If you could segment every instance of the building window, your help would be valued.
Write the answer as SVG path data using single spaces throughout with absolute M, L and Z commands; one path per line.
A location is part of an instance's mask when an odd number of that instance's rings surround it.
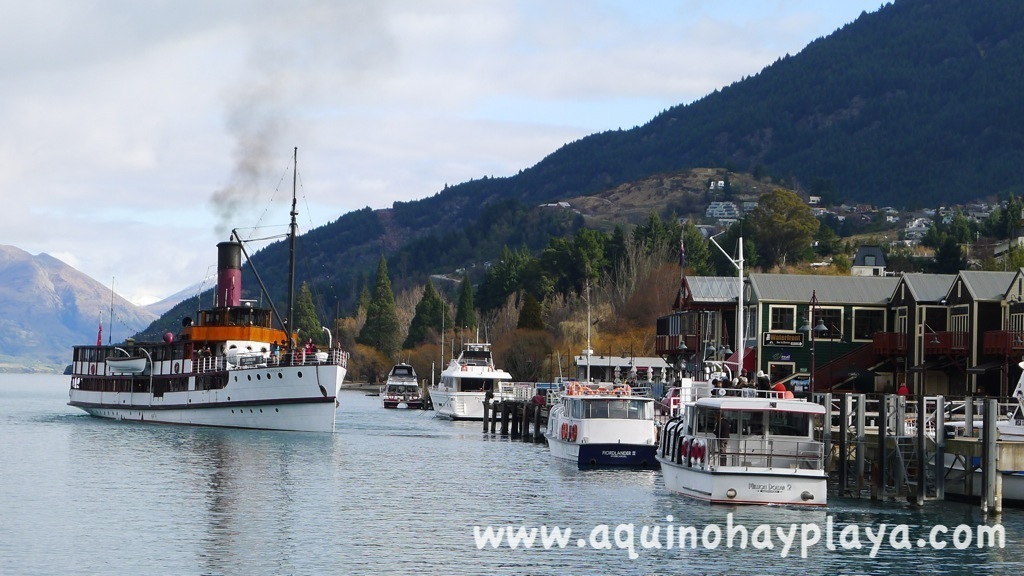
M 875 333 L 885 331 L 885 310 L 877 309 L 855 309 L 853 312 L 853 340 L 872 340 Z
M 814 334 L 815 339 L 826 339 L 837 340 L 842 339 L 844 335 L 842 330 L 843 322 L 843 310 L 840 308 L 818 308 L 815 312 L 815 317 L 811 326 L 815 327 L 819 326 L 819 320 L 826 329 L 823 331 L 816 331 Z
M 791 332 L 796 330 L 795 321 L 795 306 L 769 306 L 770 322 L 769 331 L 789 331 Z

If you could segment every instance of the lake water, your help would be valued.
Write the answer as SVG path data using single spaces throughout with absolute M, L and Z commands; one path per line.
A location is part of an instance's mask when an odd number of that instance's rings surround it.
M 901 503 L 831 498 L 826 510 L 709 506 L 666 492 L 659 471 L 582 471 L 548 456 L 546 447 L 482 434 L 480 423 L 452 423 L 435 419 L 432 412 L 386 411 L 362 392 L 343 392 L 336 434 L 267 432 L 125 423 L 93 418 L 67 406 L 67 377 L 0 374 L 0 574 L 765 574 L 1020 574 L 1024 569 L 1024 511 L 1008 510 L 1001 519 L 1006 547 L 954 549 L 955 526 L 987 524 L 974 506 L 930 502 L 922 511 Z M 475 546 L 474 526 L 571 528 L 574 534 L 563 549 L 523 548 Z M 802 559 L 798 543 L 782 558 L 783 538 L 793 523 L 809 544 L 816 529 L 823 534 Z M 666 532 L 693 526 L 701 533 L 697 548 L 669 547 Z M 945 549 L 918 548 L 916 542 L 938 524 L 948 526 Z M 892 549 L 889 537 L 893 526 L 903 524 L 913 549 Z M 890 529 L 874 558 L 866 531 L 885 523 Z M 661 549 L 642 546 L 657 526 Z M 857 529 L 862 549 L 844 549 L 854 542 L 851 525 Z M 731 513 L 734 546 L 725 546 Z M 831 516 L 834 550 L 825 545 Z M 739 526 L 751 537 L 741 550 Z M 716 531 L 722 535 L 718 548 L 711 548 Z

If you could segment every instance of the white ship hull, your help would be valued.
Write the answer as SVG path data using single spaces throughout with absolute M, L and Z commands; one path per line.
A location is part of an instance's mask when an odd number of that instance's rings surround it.
M 724 467 L 713 470 L 696 466 L 688 467 L 664 458 L 660 458 L 666 489 L 697 499 L 713 503 L 754 504 L 758 505 L 773 504 L 811 506 L 824 506 L 827 502 L 827 478 L 822 471 L 783 470 L 773 471 L 766 469 L 760 470 L 743 467 Z
M 147 392 L 113 392 L 71 389 L 69 404 L 97 417 L 159 423 L 294 431 L 333 432 L 335 427 L 336 401 L 346 370 L 344 366 L 327 364 L 286 367 L 267 367 L 230 370 L 228 384 L 221 389 L 168 392 L 155 396 Z
M 434 405 L 436 417 L 454 420 L 472 420 L 483 421 L 483 405 L 486 393 L 482 392 L 451 392 L 441 389 L 431 389 L 431 399 Z

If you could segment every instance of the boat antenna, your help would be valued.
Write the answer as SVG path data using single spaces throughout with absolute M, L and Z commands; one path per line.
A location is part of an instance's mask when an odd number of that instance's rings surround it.
M 290 342 L 294 345 L 296 344 L 293 340 L 292 332 L 294 328 L 294 287 L 295 265 L 295 250 L 297 223 L 296 221 L 297 211 L 296 193 L 297 181 L 297 147 L 295 147 L 293 153 L 293 191 L 292 206 L 290 214 L 291 218 L 289 229 L 289 271 L 288 314 L 286 331 Z

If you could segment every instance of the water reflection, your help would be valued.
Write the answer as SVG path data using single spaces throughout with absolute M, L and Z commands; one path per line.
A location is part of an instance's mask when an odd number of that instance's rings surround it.
M 478 574 L 704 573 L 721 574 L 801 573 L 812 574 L 859 573 L 1019 573 L 1024 567 L 1018 542 L 1024 531 L 1024 512 L 1009 509 L 1002 518 L 1007 530 L 1007 549 L 894 550 L 886 543 L 872 559 L 870 542 L 862 535 L 861 550 L 827 549 L 825 537 L 801 559 L 799 545 L 781 558 L 783 541 L 773 535 L 771 550 L 752 546 L 752 533 L 760 525 L 786 529 L 812 523 L 824 531 L 830 518 L 837 533 L 846 525 L 876 528 L 905 523 L 913 538 L 935 525 L 979 524 L 983 521 L 974 506 L 930 503 L 922 510 L 902 503 L 832 498 L 825 509 L 711 506 L 667 492 L 658 471 L 584 470 L 550 456 L 545 446 L 482 434 L 481 424 L 438 421 L 429 412 L 385 411 L 370 397 L 344 392 L 337 435 L 225 430 L 122 423 L 81 416 L 66 407 L 66 382 L 51 389 L 22 389 L 12 396 L 0 377 L 0 431 L 6 446 L 0 457 L 0 502 L 5 514 L 0 526 L 0 573 L 347 574 Z M 566 549 L 476 549 L 473 526 L 570 527 L 574 538 Z M 678 547 L 641 548 L 641 530 L 693 527 L 702 531 L 717 524 L 724 539 L 716 549 Z M 604 524 L 613 532 L 619 524 L 634 526 L 636 560 L 613 542 L 608 549 L 578 548 L 574 542 Z M 747 528 L 747 548 L 725 543 L 730 515 L 733 525 Z

